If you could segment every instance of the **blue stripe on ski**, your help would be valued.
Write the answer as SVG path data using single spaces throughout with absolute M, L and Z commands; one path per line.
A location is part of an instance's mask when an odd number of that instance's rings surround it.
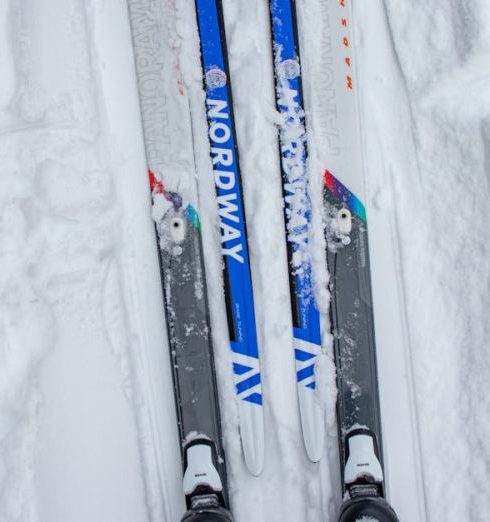
M 279 129 L 280 133 L 281 165 L 284 187 L 286 210 L 287 237 L 292 253 L 290 262 L 295 284 L 293 298 L 297 303 L 298 319 L 294 331 L 296 361 L 302 362 L 312 359 L 312 365 L 297 372 L 298 382 L 304 381 L 307 372 L 311 372 L 310 377 L 314 378 L 314 360 L 320 351 L 321 341 L 320 317 L 314 293 L 309 242 L 311 223 L 311 204 L 308 191 L 307 154 L 304 110 L 301 90 L 300 67 L 295 30 L 294 2 L 290 0 L 270 0 L 276 83 L 276 95 L 277 107 L 283 119 Z M 314 389 L 314 382 L 305 383 L 306 388 Z M 307 342 L 299 344 L 297 340 Z M 299 350 L 297 344 L 302 345 Z
M 237 383 L 236 386 L 236 390 L 238 394 L 240 394 L 247 390 L 248 390 L 255 387 L 261 383 L 261 379 L 260 374 L 255 374 L 250 377 Z
M 313 364 L 297 372 L 297 378 L 298 382 L 300 382 L 310 377 L 314 376 L 314 366 Z
M 314 357 L 316 355 L 299 349 L 295 349 L 295 356 L 296 360 L 301 361 L 305 361 L 309 360 Z
M 255 393 L 243 398 L 244 401 L 259 405 L 260 406 L 262 406 L 262 395 L 258 393 Z
M 225 50 L 223 45 L 217 0 L 196 0 L 197 15 L 201 42 L 202 61 L 205 74 L 205 84 L 209 134 L 214 170 L 220 222 L 222 251 L 226 267 L 225 276 L 228 280 L 230 325 L 234 337 L 231 341 L 231 348 L 235 355 L 234 373 L 236 380 L 241 374 L 241 368 L 244 364 L 254 370 L 253 378 L 258 382 L 258 397 L 243 399 L 256 404 L 262 404 L 260 378 L 259 356 L 253 298 L 240 174 L 237 155 L 236 140 L 232 110 L 231 89 L 229 84 Z M 237 385 L 237 390 L 245 385 L 240 381 Z
M 234 362 L 233 365 L 233 370 L 236 375 L 243 375 L 243 374 L 248 372 L 253 369 L 252 367 L 240 364 Z

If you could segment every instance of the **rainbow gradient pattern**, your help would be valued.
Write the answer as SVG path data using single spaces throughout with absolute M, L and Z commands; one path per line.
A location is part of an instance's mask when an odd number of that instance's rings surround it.
M 341 183 L 331 172 L 326 169 L 323 176 L 324 186 L 331 192 L 365 223 L 367 222 L 365 207 L 360 200 Z
M 157 179 L 153 171 L 150 168 L 149 172 L 150 186 L 152 193 L 163 194 L 167 200 L 173 203 L 175 209 L 177 210 L 182 207 L 182 198 L 178 194 L 171 192 L 167 192 L 164 187 L 163 183 Z M 197 211 L 190 203 L 185 208 L 185 212 L 186 216 L 192 225 L 201 233 L 201 228 L 199 216 Z

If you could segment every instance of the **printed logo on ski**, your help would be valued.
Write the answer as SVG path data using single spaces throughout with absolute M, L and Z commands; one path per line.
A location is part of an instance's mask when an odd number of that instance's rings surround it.
M 237 191 L 237 175 L 228 107 L 228 102 L 221 100 L 208 99 L 209 136 L 211 143 L 211 153 L 214 170 L 214 178 L 218 193 L 218 213 L 220 217 L 221 241 L 223 255 L 230 257 L 243 265 L 244 260 L 243 256 L 242 227 L 240 220 L 239 197 Z
M 306 151 L 305 142 L 305 129 L 303 112 L 299 100 L 299 91 L 286 82 L 282 82 L 278 87 L 279 105 L 284 118 L 280 129 L 281 137 L 281 160 L 283 172 L 285 177 L 284 185 L 287 219 L 288 241 L 292 244 L 294 253 L 292 263 L 297 275 L 301 275 L 301 272 L 305 265 L 309 263 L 307 246 L 308 236 L 310 204 L 307 192 Z

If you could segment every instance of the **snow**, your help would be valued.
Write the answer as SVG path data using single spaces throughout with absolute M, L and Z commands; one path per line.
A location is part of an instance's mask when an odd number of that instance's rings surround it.
M 400 241 L 400 263 L 405 279 L 406 306 L 413 366 L 416 377 L 415 391 L 424 462 L 424 478 L 427 484 L 434 484 L 434 490 L 427 494 L 427 509 L 433 519 L 484 519 L 489 506 L 485 491 L 484 469 L 488 464 L 488 444 L 487 439 L 489 400 L 483 391 L 489 374 L 488 347 L 489 325 L 485 318 L 489 303 L 490 270 L 485 261 L 488 257 L 488 141 L 485 131 L 490 103 L 482 94 L 489 86 L 484 70 L 489 50 L 490 10 L 485 2 L 464 2 L 450 10 L 414 3 L 411 17 L 401 17 L 393 2 L 388 2 L 388 14 L 402 78 L 406 88 L 412 120 L 412 140 L 410 168 L 401 170 L 406 175 L 396 175 L 397 167 L 392 169 L 393 191 L 399 203 L 396 208 Z M 424 61 L 415 59 L 421 51 L 424 55 Z M 417 49 L 415 58 L 410 49 Z
M 180 461 L 156 249 L 126 5 L 123 0 L 7 0 L 0 5 L 0 166 L 0 519 L 4 522 L 175 521 L 183 511 Z M 367 175 L 367 198 L 387 479 L 390 499 L 402 521 L 484 521 L 490 509 L 486 476 L 490 464 L 488 379 L 490 375 L 490 324 L 486 317 L 490 306 L 489 221 L 490 78 L 486 71 L 490 49 L 490 8 L 484 0 L 428 3 L 422 0 L 353 2 L 357 74 Z M 302 442 L 294 379 L 284 230 L 267 2 L 224 1 L 232 85 L 246 207 L 266 408 L 266 463 L 260 478 L 248 475 L 242 457 L 226 327 L 217 218 L 192 1 L 178 0 L 176 27 L 170 31 L 171 45 L 185 58 L 181 73 L 191 106 L 203 234 L 232 505 L 236 520 L 297 520 L 313 522 L 333 519 L 341 501 L 334 411 L 328 407 L 326 453 L 318 465 L 307 461 Z M 325 141 L 331 138 L 322 86 L 327 77 L 321 61 L 327 3 L 316 0 L 298 0 L 311 160 L 310 170 L 321 172 L 325 165 Z M 316 289 L 321 303 L 327 303 L 324 253 L 316 249 Z M 318 371 L 331 383 L 331 360 L 326 356 Z M 315 218 L 314 242 L 323 244 L 321 218 Z M 313 191 L 313 215 L 320 216 L 320 190 Z M 179 169 L 188 159 L 181 132 Z M 332 405 L 331 388 L 323 401 Z M 183 130 L 189 122 L 173 122 Z

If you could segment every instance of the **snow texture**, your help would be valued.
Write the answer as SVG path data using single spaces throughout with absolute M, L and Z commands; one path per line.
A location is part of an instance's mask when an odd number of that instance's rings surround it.
M 155 239 L 126 2 L 122 0 L 6 0 L 0 3 L 0 418 L 0 521 L 5 522 L 176 521 L 183 512 L 180 460 Z M 483 0 L 428 2 L 422 0 L 353 2 L 357 72 L 367 176 L 367 212 L 369 221 L 388 494 L 402 521 L 433 522 L 486 521 L 490 506 L 488 491 L 490 399 L 485 391 L 490 374 L 490 263 L 490 75 L 490 6 Z M 266 463 L 261 478 L 249 476 L 242 459 L 225 316 L 217 219 L 193 1 L 176 0 L 170 46 L 180 55 L 179 71 L 191 105 L 194 152 L 199 178 L 199 199 L 232 506 L 237 521 L 333 521 L 341 500 L 340 494 L 333 386 L 325 386 L 327 441 L 323 460 L 316 465 L 307 460 L 302 443 L 296 395 L 279 156 L 267 2 L 224 1 L 232 87 L 245 198 L 265 397 Z M 328 65 L 323 62 L 329 1 L 298 0 L 311 179 L 325 168 L 322 141 L 329 139 L 328 106 L 322 96 L 322 84 L 328 80 Z M 320 181 L 312 189 L 315 288 L 324 313 L 328 311 Z M 317 370 L 325 384 L 333 382 L 331 362 L 327 355 Z M 185 138 L 189 123 L 170 122 Z

